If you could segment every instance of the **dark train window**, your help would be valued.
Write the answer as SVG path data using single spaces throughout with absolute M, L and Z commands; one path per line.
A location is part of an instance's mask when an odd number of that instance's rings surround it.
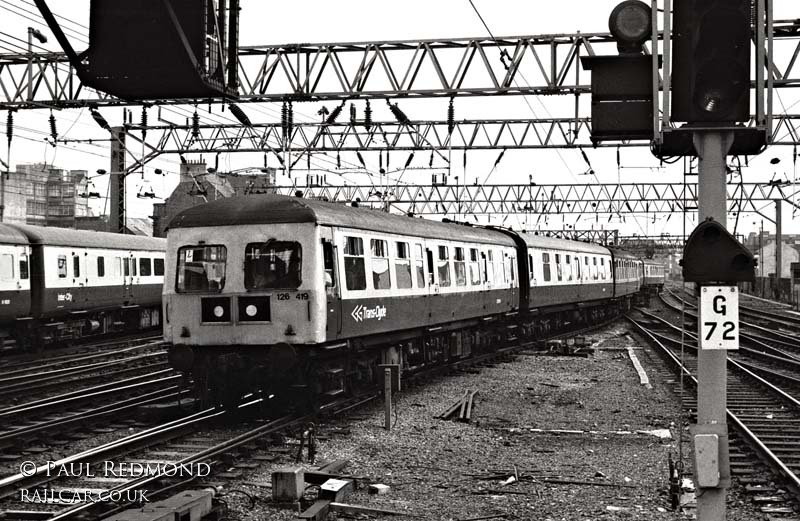
M 246 289 L 250 290 L 267 289 L 297 289 L 301 283 L 302 248 L 298 242 L 290 241 L 279 241 L 272 239 L 265 242 L 251 243 L 246 246 L 245 253 L 244 284 Z
M 567 278 L 568 282 L 573 280 L 573 275 L 572 271 L 573 269 L 571 261 L 571 256 L 567 255 L 566 254 L 565 259 L 567 266 L 566 265 Z
M 217 245 L 212 246 L 198 245 L 196 246 L 187 246 L 179 248 L 178 255 L 176 291 L 180 293 L 191 292 L 219 292 L 224 288 L 226 275 L 226 268 L 227 250 L 225 246 Z
M 555 258 L 556 270 L 557 278 L 558 282 L 563 280 L 563 275 L 561 261 L 561 255 L 559 254 L 555 254 Z
M 467 281 L 466 274 L 466 261 L 463 248 L 459 247 L 455 247 L 454 265 L 456 284 L 458 286 L 466 286 Z
M 426 288 L 425 279 L 424 261 L 423 250 L 422 245 L 418 244 L 414 244 L 415 256 L 415 266 L 417 282 L 417 288 Z
M 440 287 L 447 287 L 451 285 L 450 271 L 449 252 L 447 246 L 438 246 L 438 252 L 437 271 Z
M 397 279 L 397 287 L 400 289 L 407 289 L 412 287 L 412 283 L 411 262 L 409 254 L 409 245 L 405 242 L 396 242 L 395 271 Z
M 130 259 L 128 258 L 123 258 L 123 273 L 125 277 L 130 276 Z
M 365 259 L 364 260 L 363 239 L 355 237 L 345 237 L 344 259 L 345 265 L 345 270 L 346 286 L 348 290 L 362 290 L 366 289 Z
M 102 256 L 98 256 L 97 259 L 97 276 L 100 277 L 104 277 L 105 275 L 104 257 Z
M 154 258 L 153 260 L 154 276 L 163 276 L 164 274 L 164 259 L 158 258 Z
M 29 278 L 28 255 L 26 254 L 21 254 L 19 262 L 20 278 L 24 280 Z
M 325 281 L 325 288 L 336 286 L 334 263 L 335 265 L 333 244 L 329 241 L 323 239 L 322 243 L 323 253 L 323 265 Z
M 478 248 L 470 248 L 470 260 L 469 265 L 470 277 L 470 281 L 471 285 L 480 285 L 481 279 L 479 257 Z
M 67 260 L 65 255 L 58 255 L 57 260 L 58 278 L 67 278 Z
M 137 266 L 136 259 L 133 257 L 130 258 L 131 274 L 133 276 L 137 276 Z
M 76 256 L 73 256 L 73 277 L 78 278 L 76 277 L 80 277 L 80 257 Z
M 151 276 L 152 272 L 151 258 L 139 258 L 139 272 L 141 276 Z
M 389 265 L 387 240 L 371 239 L 371 264 L 373 279 L 373 289 L 391 289 L 391 281 Z
M 543 277 L 544 281 L 550 281 L 551 279 L 550 257 L 549 253 L 542 253 Z
M 485 280 L 490 284 L 494 284 L 495 280 L 495 275 L 493 258 L 493 254 L 492 250 L 488 250 L 484 259 L 485 271 Z
M 606 278 L 606 274 L 605 259 L 603 258 L 600 259 L 601 273 L 601 277 L 604 281 Z

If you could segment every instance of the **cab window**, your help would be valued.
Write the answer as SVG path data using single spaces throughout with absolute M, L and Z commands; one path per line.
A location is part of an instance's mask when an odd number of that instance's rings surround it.
M 225 246 L 217 245 L 210 246 L 202 245 L 181 247 L 178 251 L 177 280 L 176 291 L 180 293 L 193 292 L 210 292 L 219 293 L 224 287 L 225 283 L 227 250 Z
M 14 279 L 14 260 L 12 254 L 3 254 L 0 257 L 0 279 L 5 281 L 9 281 Z
M 57 260 L 58 278 L 67 278 L 67 260 L 65 255 L 58 255 Z
M 20 278 L 24 280 L 29 278 L 29 273 L 28 254 L 21 254 L 19 262 Z
M 297 289 L 302 281 L 301 273 L 302 253 L 301 245 L 297 242 L 291 241 L 279 241 L 271 239 L 265 242 L 251 243 L 245 247 L 245 271 L 244 276 L 245 288 L 249 290 L 268 289 Z

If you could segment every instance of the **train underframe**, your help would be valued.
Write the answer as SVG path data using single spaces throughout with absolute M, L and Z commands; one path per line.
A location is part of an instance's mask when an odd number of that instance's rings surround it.
M 311 409 L 342 396 L 355 396 L 379 385 L 383 374 L 382 364 L 398 364 L 404 377 L 438 366 L 494 352 L 501 346 L 531 342 L 608 320 L 629 310 L 633 301 L 632 296 L 587 304 L 522 313 L 511 313 L 444 325 L 439 328 L 428 328 L 370 336 L 322 345 L 216 346 L 200 350 L 186 346 L 174 346 L 170 351 L 170 360 L 174 368 L 182 371 L 192 385 L 201 408 L 217 405 L 233 408 L 246 396 L 261 397 L 270 409 Z
M 22 349 L 34 351 L 57 346 L 74 344 L 83 340 L 99 339 L 106 336 L 147 331 L 161 327 L 161 310 L 159 306 L 130 306 L 104 310 L 72 312 L 67 315 L 39 319 L 31 318 L 18 318 L 9 336 Z

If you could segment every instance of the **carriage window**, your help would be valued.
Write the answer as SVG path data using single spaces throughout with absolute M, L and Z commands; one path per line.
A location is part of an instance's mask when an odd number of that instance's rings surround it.
M 125 277 L 130 276 L 130 259 L 128 258 L 123 258 L 123 266 L 124 270 L 123 271 Z
M 567 280 L 569 281 L 573 280 L 572 266 L 571 262 L 571 258 L 568 254 L 567 256 L 566 254 L 565 259 L 567 266 L 566 265 Z
M 115 257 L 114 270 L 114 276 L 119 278 L 122 274 L 122 259 L 119 257 Z
M 488 250 L 486 253 L 484 258 L 485 262 L 485 273 L 486 281 L 490 284 L 494 284 L 494 273 L 493 254 L 491 250 Z
M 12 254 L 3 254 L 0 258 L 0 279 L 5 280 L 14 280 L 14 262 Z
M 449 260 L 449 252 L 447 246 L 438 246 L 438 252 L 437 271 L 440 286 L 445 287 L 451 286 Z
M 471 285 L 479 285 L 481 281 L 480 268 L 479 257 L 479 253 L 477 248 L 470 248 L 470 259 L 469 263 L 470 281 Z
M 581 273 L 582 275 L 581 265 L 579 259 L 579 257 L 574 257 L 574 266 L 576 270 L 576 278 L 579 282 L 581 279 Z
M 80 257 L 76 256 L 73 256 L 73 277 L 80 277 Z
M 533 258 L 532 254 L 529 254 L 528 257 L 529 280 L 532 281 L 534 280 L 533 263 Z
M 164 274 L 164 259 L 160 258 L 154 258 L 153 261 L 153 266 L 154 276 L 163 276 Z
M 177 280 L 176 292 L 220 292 L 225 286 L 227 250 L 225 246 L 219 245 L 208 246 L 202 245 L 181 247 L 178 251 Z
M 414 244 L 415 252 L 415 265 L 417 281 L 417 288 L 425 288 L 425 282 L 424 263 L 423 250 L 421 244 Z
M 104 256 L 98 256 L 97 259 L 97 275 L 100 279 L 101 278 L 105 276 Z
M 302 250 L 299 242 L 289 241 L 278 241 L 274 239 L 270 239 L 265 242 L 249 243 L 245 249 L 244 281 L 246 290 L 271 289 L 294 289 L 298 288 L 302 280 L 301 274 Z
M 139 271 L 141 276 L 151 276 L 152 272 L 152 266 L 150 258 L 139 258 Z
M 563 280 L 563 275 L 561 261 L 561 255 L 559 254 L 555 254 L 555 259 L 557 278 L 558 282 Z
M 550 257 L 549 253 L 542 253 L 542 257 L 543 277 L 544 281 L 549 281 L 551 280 Z
M 600 259 L 601 273 L 601 277 L 604 281 L 606 278 L 606 274 L 605 259 L 603 258 Z
M 346 286 L 348 290 L 362 290 L 366 289 L 365 259 L 364 260 L 363 239 L 355 237 L 345 237 L 344 259 L 345 269 Z
M 464 254 L 464 249 L 460 247 L 455 247 L 454 265 L 456 284 L 458 286 L 466 286 L 466 260 Z
M 506 283 L 508 281 L 504 261 L 503 253 L 501 251 L 496 261 L 495 268 L 495 281 L 498 285 Z
M 336 286 L 335 273 L 334 267 L 335 261 L 333 243 L 327 240 L 322 241 L 323 260 L 323 264 L 325 283 L 326 288 Z
M 58 255 L 57 259 L 58 263 L 57 262 L 58 270 L 58 278 L 67 278 L 67 260 L 65 255 Z
M 389 266 L 388 251 L 387 241 L 384 240 L 372 239 L 371 242 L 372 268 L 374 289 L 391 289 L 391 282 Z
M 598 280 L 598 275 L 597 258 L 593 256 L 592 275 L 593 280 Z
M 21 254 L 19 263 L 20 277 L 23 281 L 24 280 L 29 278 L 28 258 L 28 254 Z
M 395 269 L 397 280 L 397 287 L 401 289 L 407 289 L 412 287 L 412 282 L 411 263 L 409 255 L 409 245 L 405 242 L 396 242 Z

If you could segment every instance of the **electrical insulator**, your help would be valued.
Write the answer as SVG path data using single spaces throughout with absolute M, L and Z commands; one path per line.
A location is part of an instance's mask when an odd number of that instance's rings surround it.
M 449 103 L 447 115 L 448 135 L 451 135 L 454 129 L 455 124 L 454 117 L 454 100 L 451 96 Z
M 410 125 L 410 120 L 399 107 L 397 103 L 391 104 L 387 99 L 387 103 L 389 106 L 390 110 L 395 117 L 398 122 L 403 125 Z
M 140 124 L 142 131 L 143 138 L 146 136 L 148 120 L 147 107 L 143 105 L 140 120 Z
M 356 151 L 357 157 L 363 168 L 366 168 L 366 166 L 363 158 L 360 152 L 358 151 Z
M 287 105 L 286 101 L 283 101 L 281 109 L 281 123 L 282 129 L 284 134 L 286 134 L 288 112 Z
M 13 134 L 13 112 L 9 110 L 8 112 L 7 119 L 7 126 L 6 131 L 8 143 L 10 144 L 12 140 Z
M 252 124 L 249 118 L 239 106 L 235 104 L 229 104 L 229 108 L 231 112 L 238 121 L 243 125 L 247 127 L 252 127 Z
M 410 165 L 412 161 L 414 156 L 414 152 L 411 152 L 407 160 L 404 168 L 407 169 Z
M 289 101 L 288 106 L 287 122 L 287 126 L 290 132 L 292 131 L 293 127 L 293 106 L 291 101 Z
M 51 112 L 49 117 L 50 133 L 54 143 L 55 144 L 58 135 L 57 133 L 56 120 L 52 112 Z
M 198 139 L 200 136 L 200 120 L 199 115 L 195 109 L 195 111 L 192 116 L 192 135 L 194 139 Z
M 434 153 L 432 149 L 429 161 L 429 168 L 432 168 L 433 161 L 434 159 Z
M 342 111 L 344 106 L 344 102 L 333 109 L 326 119 L 326 124 L 330 125 L 331 124 L 335 123 Z
M 372 125 L 372 112 L 369 100 L 366 100 L 366 104 L 364 118 L 364 127 L 369 131 Z
M 336 162 L 337 160 L 337 169 L 340 169 L 341 167 L 341 163 L 340 154 L 337 150 Z
M 350 122 L 352 126 L 355 126 L 357 120 L 356 115 L 356 110 L 355 106 L 352 102 L 350 105 Z

